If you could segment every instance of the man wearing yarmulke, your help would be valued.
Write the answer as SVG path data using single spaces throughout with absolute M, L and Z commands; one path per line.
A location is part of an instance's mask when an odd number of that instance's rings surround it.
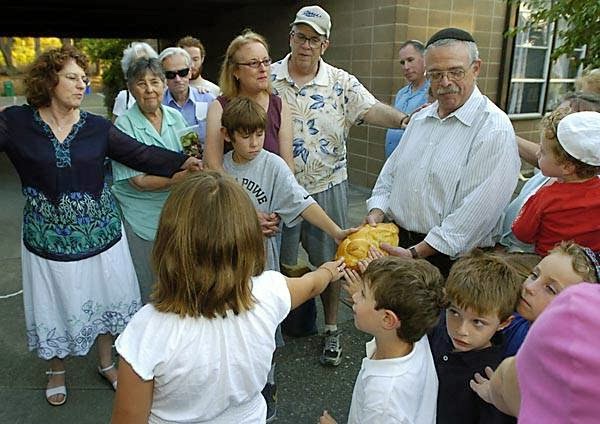
M 520 163 L 513 127 L 506 114 L 479 91 L 476 82 L 482 64 L 475 40 L 467 31 L 455 28 L 445 28 L 433 35 L 426 44 L 425 57 L 426 76 L 430 82 L 436 102 L 413 115 L 400 144 L 383 166 L 367 205 L 369 212 L 366 219 L 372 225 L 385 220 L 394 221 L 400 228 L 400 247 L 394 248 L 383 243 L 381 247 L 393 255 L 427 259 L 447 275 L 453 259 L 475 247 L 493 246 L 499 237 L 503 209 L 507 205 L 516 186 Z
M 289 36 L 290 54 L 271 66 L 272 82 L 275 93 L 282 97 L 290 107 L 293 121 L 293 149 L 295 165 L 295 176 L 300 184 L 339 226 L 346 228 L 348 203 L 346 144 L 350 127 L 364 122 L 387 128 L 400 128 L 408 115 L 378 101 L 354 76 L 325 62 L 322 57 L 328 47 L 331 28 L 331 19 L 329 14 L 319 6 L 306 6 L 299 10 L 292 24 Z M 317 265 L 334 257 L 337 246 L 327 234 L 306 222 L 293 227 L 286 227 L 283 232 L 281 252 L 281 271 L 287 275 L 297 262 L 299 241 L 308 253 L 310 263 Z M 320 360 L 323 365 L 338 366 L 342 357 L 337 322 L 340 286 L 338 282 L 329 286 L 321 296 L 324 308 L 325 333 L 324 346 Z M 282 326 L 285 333 L 299 335 L 316 332 L 315 320 L 316 312 L 314 302 L 302 308 L 299 317 L 292 326 L 288 317 Z

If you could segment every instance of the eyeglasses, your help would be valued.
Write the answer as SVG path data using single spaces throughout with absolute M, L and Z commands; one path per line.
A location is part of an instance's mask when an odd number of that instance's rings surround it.
M 259 68 L 262 64 L 266 67 L 270 66 L 272 62 L 271 58 L 266 58 L 268 59 L 263 59 L 262 61 L 256 60 L 252 60 L 249 62 L 241 63 L 237 63 L 237 65 L 250 66 L 248 67 L 255 68 Z
M 76 74 L 70 73 L 64 74 L 58 73 L 59 76 L 62 76 L 71 82 L 71 83 L 76 84 L 80 79 L 86 87 L 90 86 L 91 82 L 89 78 L 85 75 L 81 76 Z
M 323 43 L 323 41 L 321 37 L 308 37 L 301 33 L 297 33 L 293 30 L 290 34 L 292 37 L 292 39 L 296 44 L 301 45 L 308 41 L 310 47 L 312 48 L 316 48 L 320 47 Z
M 443 71 L 426 71 L 426 77 L 431 81 L 436 82 L 440 82 L 445 75 L 449 80 L 458 81 L 463 80 L 466 74 L 466 70 L 462 68 L 456 68 L 451 70 Z
M 188 75 L 190 69 L 188 68 L 183 68 L 183 69 L 172 71 L 165 71 L 165 77 L 170 80 L 175 79 L 177 75 L 181 78 L 182 78 Z

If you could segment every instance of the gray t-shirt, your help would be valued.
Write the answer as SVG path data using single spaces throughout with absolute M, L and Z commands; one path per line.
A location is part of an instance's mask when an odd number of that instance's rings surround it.
M 287 226 L 296 226 L 301 220 L 301 213 L 316 201 L 299 185 L 287 164 L 278 156 L 263 149 L 259 155 L 251 161 L 244 164 L 235 163 L 232 157 L 233 151 L 228 152 L 224 157 L 223 165 L 226 172 L 236 179 L 246 191 L 258 211 L 268 213 L 277 213 Z M 265 243 L 267 255 L 267 265 L 266 270 L 279 270 L 280 231 L 276 236 L 265 238 Z

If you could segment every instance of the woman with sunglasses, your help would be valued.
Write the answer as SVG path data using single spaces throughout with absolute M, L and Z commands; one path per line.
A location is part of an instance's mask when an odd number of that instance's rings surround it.
M 116 203 L 104 180 L 103 165 L 106 156 L 144 172 L 170 177 L 181 169 L 199 168 L 199 161 L 179 153 L 141 144 L 116 128 L 107 119 L 79 110 L 89 80 L 86 74 L 88 63 L 86 56 L 70 46 L 46 51 L 36 59 L 24 80 L 28 105 L 10 107 L 0 112 L 0 152 L 5 152 L 19 174 L 25 199 L 21 251 L 23 294 L 28 347 L 49 365 L 46 399 L 53 406 L 63 405 L 67 399 L 64 358 L 68 356 L 85 356 L 98 339 L 99 372 L 116 389 L 117 374 L 112 358 L 111 348 L 114 335 L 119 334 L 140 306 L 138 285 Z
M 186 176 L 186 171 L 179 172 L 168 178 L 145 174 L 118 162 L 113 162 L 113 180 L 112 193 L 118 201 L 123 217 L 123 222 L 129 245 L 131 255 L 139 283 L 142 304 L 147 304 L 154 279 L 149 260 L 153 246 L 160 214 L 172 186 Z M 165 91 L 165 74 L 159 60 L 142 58 L 132 63 L 126 73 L 127 87 L 137 102 L 115 121 L 115 126 L 127 134 L 145 144 L 160 147 L 177 152 L 183 151 L 180 138 L 186 131 L 187 124 L 181 113 L 162 104 Z
M 209 107 L 207 122 L 207 136 L 205 150 L 205 164 L 212 169 L 222 169 L 224 146 L 224 140 L 221 130 L 221 118 L 224 106 L 232 99 L 239 96 L 248 97 L 263 107 L 267 113 L 267 125 L 265 136 L 264 148 L 280 156 L 293 171 L 292 134 L 291 113 L 287 104 L 279 97 L 272 93 L 270 70 L 271 61 L 268 51 L 268 45 L 263 36 L 248 30 L 235 38 L 228 47 L 221 69 L 219 83 L 222 93 Z

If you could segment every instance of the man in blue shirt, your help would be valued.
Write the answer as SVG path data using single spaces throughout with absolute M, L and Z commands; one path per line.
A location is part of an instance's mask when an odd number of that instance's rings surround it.
M 428 102 L 429 81 L 425 77 L 424 50 L 424 46 L 420 41 L 414 40 L 409 40 L 401 44 L 399 51 L 400 62 L 404 78 L 410 83 L 398 91 L 395 100 L 394 107 L 399 110 L 409 115 L 422 105 Z M 405 129 L 388 129 L 386 133 L 385 144 L 385 157 L 389 157 L 395 148 L 399 143 Z
M 179 111 L 183 116 L 189 126 L 198 125 L 197 132 L 203 144 L 205 140 L 206 130 L 206 117 L 208 106 L 215 98 L 211 93 L 200 93 L 197 88 L 190 86 L 191 66 L 192 64 L 190 55 L 183 49 L 178 47 L 169 47 L 162 51 L 159 56 L 166 78 L 167 87 L 162 103 Z

